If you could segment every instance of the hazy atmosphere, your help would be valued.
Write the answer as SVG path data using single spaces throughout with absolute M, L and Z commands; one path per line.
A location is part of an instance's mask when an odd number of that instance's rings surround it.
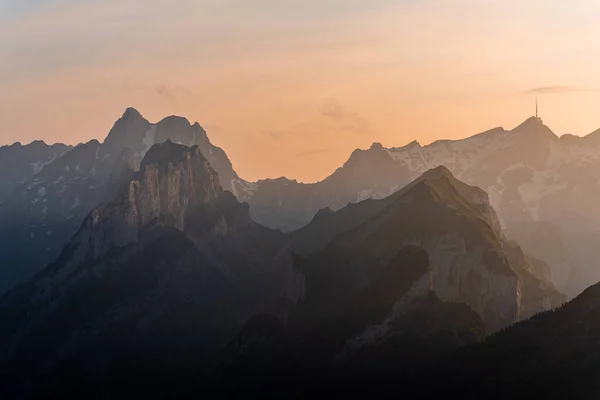
M 35 139 L 73 144 L 96 138 L 103 140 L 113 123 L 131 105 L 154 123 L 169 114 L 182 115 L 203 125 L 214 143 L 226 149 L 236 169 L 248 180 L 285 175 L 308 183 L 324 178 L 343 162 L 354 148 L 367 148 L 373 141 L 388 146 L 401 146 L 415 139 L 423 145 L 440 138 L 463 138 L 497 125 L 510 129 L 534 113 L 534 97 L 539 95 L 541 117 L 559 135 L 566 133 L 584 135 L 600 128 L 600 51 L 599 1 L 592 0 L 331 0 L 317 1 L 295 0 L 148 0 L 143 2 L 128 0 L 0 0 L 0 144 L 27 143 Z
M 0 399 L 186 399 L 246 399 L 395 398 L 516 400 L 521 399 L 600 399 L 600 0 L 0 0 Z

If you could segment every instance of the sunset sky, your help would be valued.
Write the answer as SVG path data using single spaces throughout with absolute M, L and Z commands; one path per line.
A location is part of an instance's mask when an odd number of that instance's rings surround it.
M 74 144 L 96 138 L 103 140 L 113 123 L 131 105 L 153 122 L 173 113 L 203 124 L 213 142 L 225 149 L 239 174 L 246 179 L 286 176 L 307 182 L 322 179 L 347 159 L 353 149 L 369 147 L 373 141 L 388 146 L 401 146 L 415 139 L 424 145 L 441 138 L 462 138 L 496 126 L 512 128 L 534 113 L 534 97 L 539 95 L 542 118 L 556 133 L 584 135 L 600 127 L 600 0 L 147 0 L 0 0 L 0 145 L 42 139 L 49 143 L 61 141 Z

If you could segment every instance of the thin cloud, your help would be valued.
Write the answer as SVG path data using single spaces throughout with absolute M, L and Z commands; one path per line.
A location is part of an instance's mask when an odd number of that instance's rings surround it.
M 333 149 L 329 148 L 323 148 L 321 149 L 316 149 L 308 150 L 303 152 L 297 153 L 297 157 L 306 157 L 329 152 Z
M 274 139 L 281 139 L 283 136 L 284 138 L 284 133 L 282 131 L 272 130 L 267 130 L 263 131 L 264 134 Z
M 530 89 L 525 92 L 525 94 L 547 94 L 564 93 L 581 91 L 590 90 L 571 86 L 546 86 L 544 87 L 539 87 Z
M 350 111 L 343 106 L 340 102 L 335 99 L 330 99 L 320 106 L 320 115 L 334 121 L 339 124 L 342 130 L 358 133 L 369 133 L 371 129 L 371 126 L 369 121 L 358 113 L 354 111 Z
M 347 115 L 347 111 L 345 109 L 340 103 L 335 100 L 330 100 L 323 104 L 320 109 L 320 112 L 322 116 L 336 120 L 340 120 L 344 119 Z

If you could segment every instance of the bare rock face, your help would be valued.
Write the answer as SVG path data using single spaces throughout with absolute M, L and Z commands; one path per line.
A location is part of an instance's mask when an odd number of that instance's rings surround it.
M 60 145 L 48 146 L 39 141 L 26 146 L 18 144 L 0 148 L 0 166 L 11 164 L 0 175 L 0 251 L 3 255 L 4 268 L 0 272 L 0 293 L 29 278 L 59 256 L 62 249 L 77 231 L 88 214 L 101 203 L 113 200 L 133 178 L 145 156 L 154 145 L 170 140 L 174 143 L 189 146 L 198 146 L 200 151 L 218 173 L 220 186 L 227 190 L 243 192 L 246 184 L 237 175 L 224 151 L 211 143 L 204 129 L 198 124 L 181 117 L 171 116 L 152 124 L 133 108 L 128 108 L 116 122 L 103 143 L 96 140 L 72 148 Z M 4 194 L 4 183 L 13 188 Z
M 357 276 L 367 276 L 392 260 L 400 248 L 414 246 L 426 250 L 431 264 L 431 288 L 441 301 L 464 303 L 477 313 L 485 324 L 489 334 L 534 314 L 558 306 L 564 298 L 547 279 L 548 275 L 544 263 L 538 260 L 530 261 L 519 247 L 507 241 L 486 195 L 481 189 L 459 182 L 445 167 L 439 167 L 424 174 L 395 194 L 385 199 L 375 200 L 348 206 L 355 218 L 343 231 L 336 231 L 326 225 L 336 223 L 336 214 L 347 216 L 345 209 L 324 215 L 296 234 L 296 247 L 316 263 L 327 253 L 345 251 L 356 252 L 355 258 L 337 262 L 348 263 L 348 271 L 356 269 Z M 323 232 L 334 232 L 330 235 L 317 236 L 313 223 Z M 315 251 L 311 256 L 310 249 Z
M 293 231 L 307 225 L 319 210 L 329 207 L 334 210 L 342 209 L 350 202 L 358 202 L 368 199 L 384 199 L 399 190 L 425 172 L 440 165 L 447 167 L 461 181 L 480 187 L 489 194 L 489 202 L 499 215 L 493 225 L 502 225 L 511 239 L 519 241 L 523 236 L 519 231 L 523 225 L 550 224 L 557 228 L 557 240 L 564 249 L 560 256 L 544 257 L 545 261 L 552 266 L 552 281 L 571 297 L 581 292 L 589 283 L 600 280 L 600 274 L 595 249 L 600 233 L 600 213 L 596 202 L 600 194 L 600 130 L 581 138 L 570 135 L 556 136 L 539 118 L 532 117 L 510 131 L 500 127 L 460 140 L 439 140 L 425 146 L 413 141 L 404 147 L 384 148 L 378 143 L 367 149 L 354 151 L 346 163 L 322 181 L 311 184 L 304 184 L 286 178 L 260 181 L 253 185 L 244 201 L 250 202 L 252 217 L 261 224 L 286 231 Z M 544 240 L 528 237 L 523 245 L 529 253 L 534 253 L 539 257 L 557 252 L 555 247 Z
M 34 376 L 48 366 L 60 375 L 63 359 L 77 363 L 97 374 L 108 373 L 121 365 L 123 357 L 139 361 L 138 355 L 151 353 L 149 361 L 153 367 L 166 365 L 153 357 L 185 360 L 180 370 L 186 370 L 202 357 L 206 357 L 232 338 L 247 319 L 260 312 L 284 321 L 303 295 L 304 287 L 302 276 L 293 267 L 289 246 L 291 238 L 278 231 L 263 227 L 251 221 L 248 204 L 240 204 L 232 193 L 222 189 L 218 176 L 197 146 L 188 147 L 168 141 L 149 148 L 140 164 L 140 170 L 113 200 L 92 210 L 57 260 L 38 273 L 29 281 L 0 296 L 0 376 L 9 369 L 19 377 Z M 0 387 L 20 387 L 23 382 L 0 380 Z M 125 171 L 129 157 L 124 154 Z
M 134 202 L 139 225 L 143 226 L 155 219 L 175 227 L 181 230 L 185 230 L 185 212 L 188 206 L 196 206 L 202 204 L 209 204 L 217 200 L 223 193 L 217 174 L 200 151 L 198 145 L 190 148 L 167 141 L 162 145 L 155 146 L 148 152 L 141 165 L 139 178 L 130 184 L 130 202 Z
M 152 224 L 185 230 L 186 213 L 188 207 L 214 203 L 224 193 L 218 182 L 218 176 L 196 146 L 191 148 L 168 141 L 154 146 L 148 151 L 134 180 L 129 183 L 127 190 L 109 204 L 95 208 L 86 219 L 70 245 L 75 253 L 68 262 L 73 265 L 78 265 L 87 260 L 94 260 L 106 253 L 109 248 L 122 247 L 138 241 L 145 228 Z
M 141 161 L 154 144 L 163 143 L 168 140 L 174 143 L 189 146 L 198 146 L 205 157 L 219 174 L 221 186 L 227 190 L 233 190 L 232 187 L 237 181 L 241 181 L 233 169 L 232 165 L 224 151 L 210 142 L 206 132 L 197 122 L 192 124 L 187 118 L 176 116 L 169 116 L 156 123 L 151 123 L 147 120 L 136 110 L 132 108 L 128 108 L 123 115 L 114 125 L 103 144 L 104 152 L 115 160 L 125 148 L 131 149 L 132 156 Z
M 479 245 L 469 249 L 463 237 L 454 233 L 447 233 L 431 237 L 411 240 L 409 244 L 422 246 L 429 255 L 432 267 L 432 282 L 433 290 L 443 301 L 467 303 L 481 317 L 489 331 L 493 332 L 519 320 L 521 308 L 520 299 L 520 285 L 518 277 L 512 270 L 506 258 L 489 247 Z M 545 307 L 540 307 L 538 312 L 550 308 L 549 304 Z

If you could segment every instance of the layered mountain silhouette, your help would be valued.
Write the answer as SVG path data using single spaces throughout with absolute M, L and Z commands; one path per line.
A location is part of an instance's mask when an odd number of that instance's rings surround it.
M 210 163 L 219 168 L 221 185 L 228 190 L 238 177 L 224 151 L 210 143 L 205 131 L 196 123 L 192 125 L 185 118 L 170 116 L 153 125 L 145 119 L 135 109 L 129 108 L 115 124 L 102 144 L 96 140 L 80 145 L 58 157 L 42 169 L 42 161 L 38 161 L 36 174 L 30 174 L 28 179 L 18 185 L 0 201 L 0 252 L 3 256 L 3 264 L 0 270 L 0 293 L 26 279 L 57 258 L 62 248 L 77 230 L 88 213 L 98 204 L 112 199 L 139 168 L 141 160 L 152 145 L 169 140 L 187 145 L 197 145 Z M 12 171 L 13 159 L 20 157 L 20 147 L 12 146 L 0 155 L 0 163 L 10 163 Z
M 566 135 L 559 138 L 537 118 L 531 117 L 512 131 L 496 128 L 460 141 L 441 140 L 423 147 L 416 141 L 399 148 L 385 148 L 377 142 L 367 150 L 355 150 L 345 164 L 326 179 L 314 184 L 305 184 L 285 178 L 248 182 L 239 177 L 224 151 L 212 144 L 198 123 L 190 124 L 185 118 L 170 116 L 154 125 L 130 107 L 116 123 L 103 143 L 93 141 L 77 146 L 42 169 L 42 161 L 24 163 L 32 171 L 29 179 L 13 188 L 0 202 L 0 249 L 5 256 L 5 266 L 0 273 L 0 293 L 27 278 L 57 257 L 90 210 L 100 202 L 110 200 L 138 169 L 144 155 L 153 144 L 170 140 L 187 145 L 198 145 L 220 177 L 221 187 L 230 191 L 241 201 L 249 203 L 251 216 L 256 221 L 271 228 L 292 231 L 307 225 L 320 210 L 337 210 L 369 198 L 380 199 L 391 195 L 428 170 L 443 165 L 464 182 L 480 187 L 489 193 L 491 205 L 498 211 L 498 217 L 509 238 L 521 244 L 527 252 L 550 265 L 550 278 L 559 290 L 572 297 L 600 278 L 595 257 L 595 243 L 600 237 L 600 220 L 595 201 L 599 194 L 600 141 L 596 132 L 582 138 Z M 21 158 L 17 150 L 19 145 L 3 148 L 0 161 Z M 553 243 L 541 239 L 549 225 L 553 234 Z
M 359 287 L 370 273 L 391 260 L 399 249 L 408 246 L 417 246 L 427 252 L 432 265 L 431 290 L 444 301 L 466 303 L 482 317 L 488 332 L 492 332 L 518 320 L 525 319 L 540 311 L 552 308 L 562 303 L 562 297 L 547 278 L 547 266 L 538 260 L 528 259 L 520 248 L 506 240 L 495 213 L 484 191 L 458 181 L 446 167 L 439 167 L 427 172 L 395 194 L 382 200 L 371 200 L 349 206 L 335 213 L 317 214 L 313 222 L 295 234 L 295 249 L 301 253 L 310 254 L 303 262 L 314 273 L 328 277 L 336 274 L 329 268 L 341 268 L 349 284 Z M 334 286 L 324 289 L 325 295 L 330 295 L 343 286 L 337 280 Z M 307 273 L 307 283 L 311 275 Z
M 323 181 L 313 184 L 304 184 L 284 178 L 257 182 L 249 198 L 243 198 L 250 203 L 253 218 L 264 225 L 285 230 L 297 229 L 309 223 L 317 212 L 325 208 L 336 210 L 367 198 L 385 198 L 400 189 L 427 170 L 443 165 L 462 181 L 482 188 L 489 194 L 491 204 L 498 212 L 500 220 L 512 239 L 527 241 L 527 251 L 540 257 L 550 265 L 552 279 L 560 290 L 572 296 L 580 292 L 591 282 L 600 280 L 596 261 L 593 255 L 595 241 L 600 231 L 600 214 L 595 200 L 600 196 L 600 144 L 597 131 L 583 138 L 567 135 L 559 138 L 537 118 L 532 117 L 511 131 L 498 128 L 461 140 L 441 140 L 422 147 L 417 141 L 400 148 L 386 148 L 377 143 L 367 150 L 355 150 L 344 165 Z M 520 234 L 520 226 L 527 224 L 531 227 L 538 223 L 553 225 L 564 252 L 559 257 L 549 256 L 556 253 L 556 248 L 533 237 L 524 238 Z
M 353 221 L 343 218 L 349 211 L 322 211 L 305 229 L 288 235 L 259 225 L 250 219 L 249 206 L 221 187 L 219 176 L 198 146 L 189 147 L 168 141 L 151 146 L 130 179 L 109 202 L 93 208 L 55 262 L 0 298 L 0 386 L 5 392 L 19 397 L 87 395 L 112 396 L 135 388 L 137 394 L 179 396 L 208 390 L 242 390 L 250 381 L 260 386 L 270 370 L 277 379 L 311 368 L 343 369 L 349 366 L 402 362 L 398 368 L 438 366 L 438 359 L 461 346 L 476 343 L 488 334 L 561 303 L 562 297 L 544 277 L 544 263 L 524 255 L 518 246 L 508 243 L 483 190 L 459 182 L 445 167 L 434 168 L 391 197 L 348 206 L 364 209 Z M 314 240 L 311 232 L 324 232 Z
M 217 175 L 197 146 L 188 147 L 167 141 L 150 148 L 140 164 L 140 170 L 111 202 L 92 209 L 57 261 L 41 271 L 29 282 L 15 288 L 0 300 L 0 363 L 3 388 L 18 396 L 48 394 L 61 395 L 62 390 L 77 390 L 79 386 L 97 389 L 101 381 L 114 382 L 111 375 L 130 363 L 147 363 L 150 369 L 168 375 L 171 366 L 181 373 L 233 336 L 245 320 L 255 313 L 267 313 L 283 320 L 303 291 L 303 279 L 293 270 L 288 237 L 250 221 L 247 205 L 240 204 L 231 193 L 222 189 Z M 130 373 L 131 385 L 142 384 L 146 370 L 142 369 Z M 28 392 L 27 380 L 35 382 L 34 393 Z M 78 383 L 73 382 L 73 373 L 80 376 Z

